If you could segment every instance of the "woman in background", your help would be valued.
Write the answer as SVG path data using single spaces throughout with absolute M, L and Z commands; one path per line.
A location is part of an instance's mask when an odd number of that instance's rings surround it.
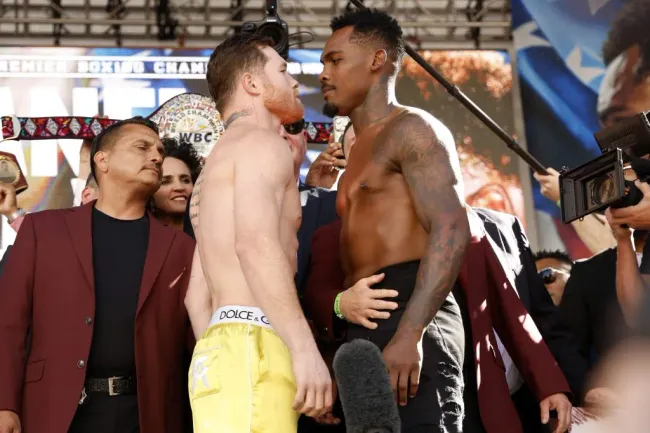
M 162 165 L 162 183 L 157 192 L 153 195 L 151 203 L 152 211 L 157 218 L 167 225 L 183 230 L 185 211 L 191 197 L 194 186 L 202 167 L 202 160 L 190 143 L 173 139 L 166 138 L 162 140 L 165 151 L 165 158 Z

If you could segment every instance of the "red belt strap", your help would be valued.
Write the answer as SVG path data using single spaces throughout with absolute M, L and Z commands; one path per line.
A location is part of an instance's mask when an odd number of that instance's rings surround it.
M 109 126 L 119 121 L 118 120 L 76 116 L 74 117 L 63 116 L 51 117 L 26 117 L 6 116 L 0 118 L 1 124 L 1 133 L 0 141 L 11 140 L 34 140 L 57 139 L 93 139 Z

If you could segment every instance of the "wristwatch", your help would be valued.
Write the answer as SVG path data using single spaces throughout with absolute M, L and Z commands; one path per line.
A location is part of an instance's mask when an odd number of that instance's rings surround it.
M 8 223 L 11 224 L 17 219 L 23 216 L 27 215 L 27 213 L 22 208 L 18 208 L 18 209 L 8 216 Z

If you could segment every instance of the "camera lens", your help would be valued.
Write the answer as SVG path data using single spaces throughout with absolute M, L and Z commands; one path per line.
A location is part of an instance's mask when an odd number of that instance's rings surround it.
M 616 192 L 614 180 L 610 173 L 594 180 L 591 186 L 592 191 L 591 197 L 594 204 L 600 205 L 606 203 L 613 198 Z

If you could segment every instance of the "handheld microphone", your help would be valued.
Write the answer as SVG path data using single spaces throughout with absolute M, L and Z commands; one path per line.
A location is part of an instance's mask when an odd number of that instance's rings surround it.
M 351 342 L 343 344 L 334 355 L 333 367 L 345 418 L 347 433 L 401 433 L 401 423 L 395 397 L 391 387 L 386 365 L 378 347 L 369 341 L 358 339 Z

